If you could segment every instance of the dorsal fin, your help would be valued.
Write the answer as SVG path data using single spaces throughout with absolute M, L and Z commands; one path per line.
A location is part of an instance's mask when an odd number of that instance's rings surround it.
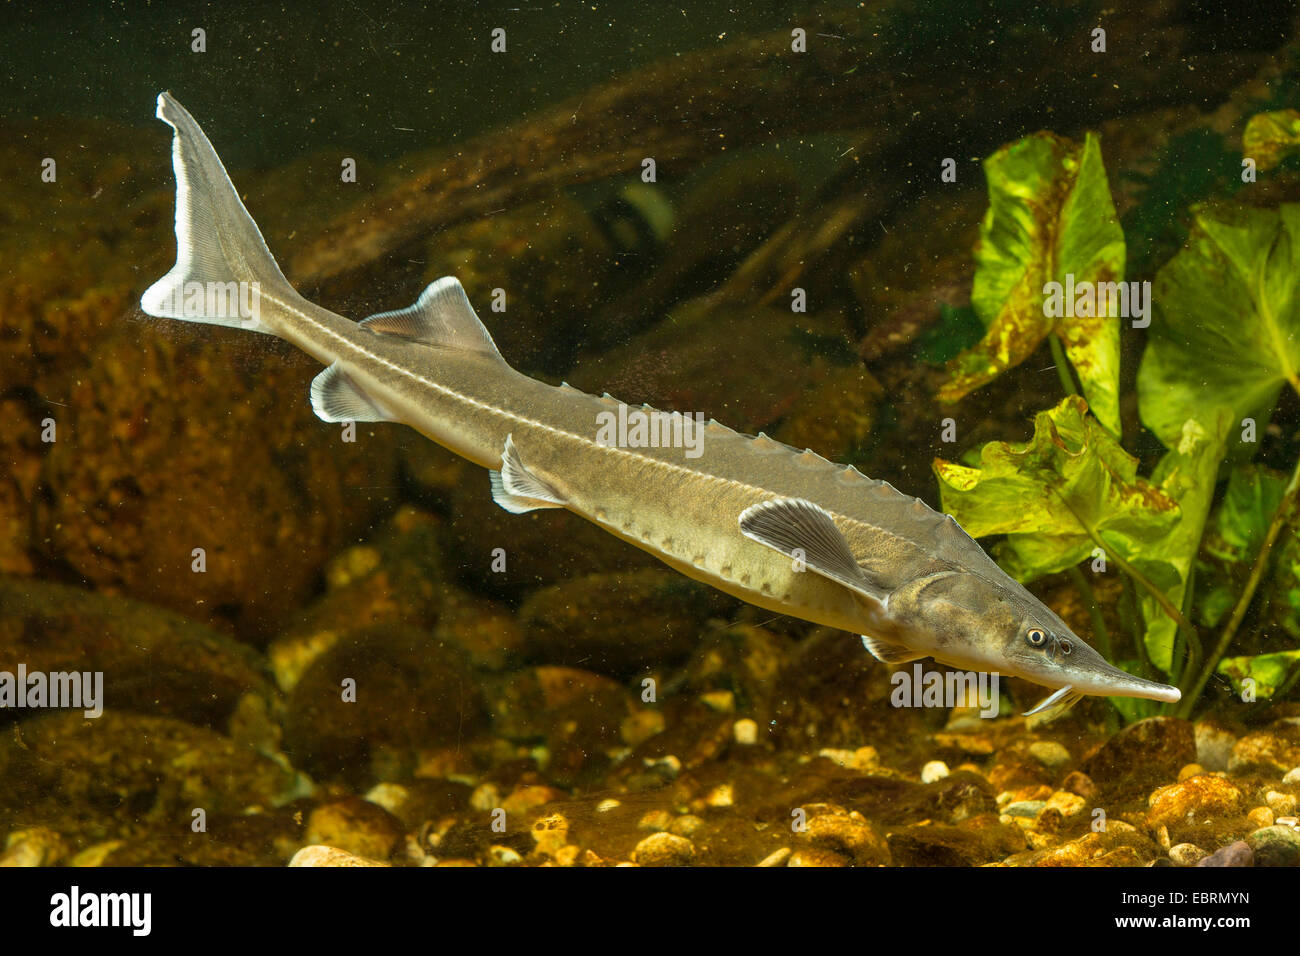
M 359 325 L 376 334 L 397 336 L 410 341 L 436 347 L 481 353 L 502 359 L 490 334 L 474 311 L 460 282 L 455 277 L 444 277 L 430 284 L 413 305 L 404 309 L 376 314 L 362 321 Z

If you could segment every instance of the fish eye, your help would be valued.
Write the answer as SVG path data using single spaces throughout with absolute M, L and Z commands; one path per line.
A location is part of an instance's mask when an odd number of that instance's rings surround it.
M 1026 633 L 1026 639 L 1033 647 L 1042 646 L 1046 640 L 1046 633 L 1042 628 L 1036 627 L 1032 627 Z

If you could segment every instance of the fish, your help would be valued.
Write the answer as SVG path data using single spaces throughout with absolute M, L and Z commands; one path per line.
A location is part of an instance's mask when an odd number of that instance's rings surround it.
M 703 416 L 628 406 L 609 395 L 595 396 L 563 383 L 556 387 L 518 372 L 501 355 L 457 278 L 444 276 L 426 287 L 412 306 L 354 321 L 303 298 L 285 278 L 207 137 L 189 113 L 166 91 L 158 96 L 156 116 L 172 127 L 177 258 L 174 267 L 144 292 L 139 303 L 147 315 L 253 330 L 285 339 L 326 366 L 310 385 L 310 405 L 323 422 L 400 422 L 488 471 L 490 494 L 509 513 L 564 508 L 654 556 L 679 572 L 762 609 L 857 634 L 869 653 L 890 667 L 925 658 L 956 668 L 1020 677 L 1054 691 L 1029 714 L 1058 715 L 1084 696 L 1125 696 L 1175 703 L 1180 690 L 1114 668 L 1025 587 L 1005 573 L 952 517 L 857 470 L 767 437 L 742 434 Z

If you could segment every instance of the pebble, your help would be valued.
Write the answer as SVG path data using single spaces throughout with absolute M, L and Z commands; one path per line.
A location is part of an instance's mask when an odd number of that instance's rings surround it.
M 1214 723 L 1203 721 L 1194 725 L 1196 761 L 1209 771 L 1226 771 L 1236 739 L 1232 733 Z
M 1272 866 L 1291 867 L 1300 865 L 1300 831 L 1288 826 L 1275 825 L 1254 831 L 1247 836 L 1247 841 L 1253 851 L 1256 866 Z
M 1240 867 L 1253 865 L 1253 855 L 1250 845 L 1244 841 L 1237 841 L 1217 850 L 1199 861 L 1196 865 L 1200 867 Z
M 488 857 L 489 865 L 496 866 L 515 866 L 523 862 L 522 856 L 512 848 L 500 845 L 492 845 L 488 851 Z
M 410 800 L 410 793 L 408 789 L 400 784 L 388 782 L 382 782 L 371 788 L 365 795 L 364 800 L 377 805 L 395 816 L 400 816 L 401 808 Z
M 1194 866 L 1207 856 L 1207 852 L 1192 843 L 1180 843 L 1171 847 L 1168 852 L 1170 860 L 1177 866 Z
M 307 817 L 304 838 L 305 844 L 330 846 L 368 859 L 385 860 L 390 857 L 402 837 L 404 828 L 398 820 L 381 807 L 355 797 L 346 797 L 316 806 Z
M 561 813 L 553 813 L 536 819 L 532 826 L 532 835 L 538 851 L 555 856 L 559 850 L 568 844 L 569 821 Z
M 1097 794 L 1097 787 L 1089 776 L 1080 771 L 1072 771 L 1063 781 L 1061 789 L 1075 794 L 1089 800 Z
M 849 861 L 839 854 L 829 850 L 810 848 L 801 848 L 796 850 L 790 855 L 786 865 L 790 867 L 845 867 L 849 865 Z
M 673 820 L 672 815 L 666 810 L 661 809 L 650 811 L 643 815 L 637 824 L 637 829 L 657 832 L 667 831 L 671 825 Z
M 556 788 L 542 785 L 528 785 L 516 788 L 502 801 L 501 806 L 509 816 L 525 815 L 532 811 L 549 803 L 567 798 L 567 793 Z
M 758 725 L 754 720 L 747 718 L 736 721 L 733 725 L 733 736 L 737 744 L 748 746 L 757 743 Z
M 572 867 L 577 865 L 578 858 L 583 852 L 582 848 L 576 845 L 565 845 L 554 852 L 553 858 L 556 865 L 563 867 Z
M 298 850 L 288 864 L 289 867 L 383 867 L 390 865 L 387 863 L 349 853 L 339 848 L 322 845 L 310 845 Z
M 729 783 L 725 783 L 713 788 L 706 797 L 705 803 L 710 807 L 717 808 L 724 808 L 734 806 L 734 790 L 733 785 Z
M 1295 767 L 1286 772 L 1282 779 L 1283 784 L 1295 786 L 1300 786 L 1300 767 Z
M 0 856 L 0 867 L 36 867 L 52 865 L 67 853 L 67 848 L 59 834 L 50 828 L 38 826 L 11 832 L 5 842 L 5 850 Z
M 679 758 L 672 754 L 657 758 L 643 758 L 644 765 L 649 769 L 662 774 L 669 779 L 675 778 L 680 773 L 682 764 Z
M 1177 779 L 1180 782 L 1199 775 L 1205 772 L 1205 768 L 1198 763 L 1191 763 L 1186 765 L 1179 771 Z
M 1289 771 L 1300 757 L 1300 731 L 1280 721 L 1272 727 L 1250 733 L 1237 742 L 1233 749 L 1228 768 L 1233 773 L 1255 772 L 1273 774 L 1283 774 Z
M 694 844 L 690 840 L 665 832 L 659 832 L 645 838 L 635 846 L 632 856 L 633 860 L 641 866 L 675 866 L 688 865 L 694 860 L 695 850 Z
M 1054 792 L 1046 802 L 1045 807 L 1056 811 L 1066 818 L 1072 817 L 1082 812 L 1087 805 L 1087 801 L 1081 796 L 1064 790 Z
M 626 745 L 633 748 L 664 731 L 666 727 L 666 720 L 662 711 L 646 708 L 634 712 L 622 720 L 620 726 L 620 736 Z
M 1037 741 L 1029 746 L 1029 753 L 1043 765 L 1053 769 L 1057 769 L 1069 764 L 1073 758 L 1068 749 L 1058 742 L 1052 741 Z
M 822 848 L 850 855 L 857 865 L 875 865 L 889 862 L 890 852 L 887 843 L 861 814 L 856 812 L 845 813 L 841 811 L 815 815 L 808 820 L 799 838 Z
M 501 806 L 501 797 L 499 789 L 493 784 L 487 782 L 477 787 L 470 795 L 469 804 L 473 810 L 485 813 L 490 812 Z
M 842 767 L 854 770 L 870 770 L 878 766 L 878 753 L 873 746 L 865 746 L 853 750 L 826 748 L 819 751 L 818 756 L 828 759 Z
M 1251 825 L 1252 829 L 1260 829 L 1265 827 L 1272 826 L 1275 822 L 1275 816 L 1273 811 L 1268 807 L 1255 807 L 1247 815 L 1247 822 Z
M 668 829 L 672 833 L 678 836 L 689 838 L 695 835 L 704 825 L 705 821 L 701 818 L 692 814 L 685 814 L 674 819 Z
M 951 774 L 947 764 L 937 759 L 926 763 L 922 768 L 920 775 L 921 782 L 927 784 L 934 783 L 947 777 Z
M 733 692 L 728 690 L 717 690 L 701 694 L 699 700 L 707 707 L 715 712 L 722 713 L 733 713 L 735 708 L 735 697 Z
M 761 867 L 776 867 L 785 864 L 786 860 L 791 857 L 792 851 L 790 847 L 783 847 L 773 852 L 755 865 Z
M 1294 815 L 1297 807 L 1297 798 L 1293 795 L 1276 791 L 1268 791 L 1265 798 L 1268 807 L 1272 809 L 1277 816 L 1289 816 Z
M 596 812 L 602 813 L 609 812 L 622 806 L 621 801 L 613 798 L 608 798 L 599 802 L 595 808 Z

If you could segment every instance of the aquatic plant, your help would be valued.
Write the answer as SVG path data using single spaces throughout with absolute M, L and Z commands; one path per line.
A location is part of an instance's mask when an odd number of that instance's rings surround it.
M 1082 145 L 1040 132 L 1004 147 L 985 160 L 990 205 L 981 227 L 971 302 L 985 332 L 979 342 L 952 358 L 940 399 L 953 402 L 1027 359 L 1047 338 L 1066 397 L 1054 407 L 1037 414 L 1029 442 L 989 442 L 957 463 L 935 459 L 942 504 L 973 536 L 1004 535 L 992 552 L 1004 569 L 1024 583 L 1063 571 L 1089 607 L 1096 647 L 1115 664 L 1143 676 L 1162 674 L 1184 692 L 1179 705 L 1111 699 L 1127 720 L 1167 710 L 1188 716 L 1216 672 L 1232 680 L 1247 699 L 1283 696 L 1300 680 L 1300 650 L 1279 648 L 1271 636 L 1256 635 L 1254 652 L 1227 658 L 1273 564 L 1271 604 L 1292 640 L 1300 640 L 1300 539 L 1286 531 L 1296 517 L 1300 461 L 1288 479 L 1251 463 L 1283 389 L 1300 392 L 1300 204 L 1261 209 L 1225 204 L 1195 207 L 1188 241 L 1147 283 L 1124 282 L 1125 238 L 1112 201 L 1097 136 L 1088 134 Z M 1139 418 L 1166 449 L 1147 476 L 1126 448 L 1120 420 L 1120 336 L 1124 320 L 1149 333 L 1136 381 Z M 1300 115 L 1291 110 L 1254 117 L 1247 128 L 1244 145 L 1261 170 L 1275 166 L 1300 145 Z M 1089 579 L 1114 567 L 1124 582 L 1117 616 L 1133 640 L 1129 652 L 1109 633 Z M 1220 632 L 1207 648 L 1196 623 Z M 1219 476 L 1227 476 L 1226 492 L 1214 510 Z

